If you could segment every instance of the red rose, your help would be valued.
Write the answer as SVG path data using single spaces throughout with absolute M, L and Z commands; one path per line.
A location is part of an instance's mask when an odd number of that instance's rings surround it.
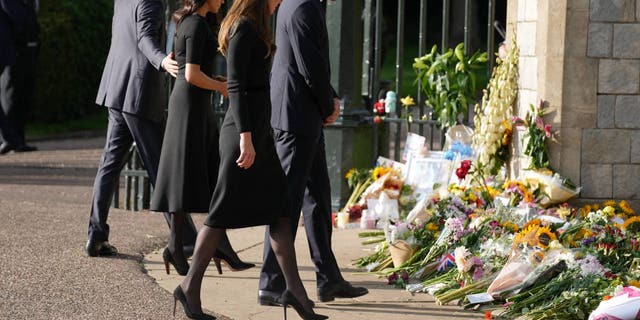
M 468 172 L 462 168 L 457 168 L 455 172 L 456 176 L 461 180 L 463 180 L 466 176 Z
M 382 122 L 382 118 L 379 116 L 375 116 L 373 120 L 373 122 L 377 125 L 378 125 Z
M 461 168 L 465 170 L 466 171 L 468 171 L 471 167 L 471 160 L 463 160 L 461 163 Z

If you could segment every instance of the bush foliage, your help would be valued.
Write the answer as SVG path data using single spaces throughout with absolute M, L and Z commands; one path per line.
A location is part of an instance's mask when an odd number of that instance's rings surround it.
M 61 0 L 57 1 L 40 1 L 39 21 L 41 28 L 40 41 L 41 45 L 38 66 L 35 103 L 32 113 L 33 121 L 49 123 L 79 118 L 99 111 L 94 102 L 110 43 L 111 21 L 113 10 L 113 0 Z

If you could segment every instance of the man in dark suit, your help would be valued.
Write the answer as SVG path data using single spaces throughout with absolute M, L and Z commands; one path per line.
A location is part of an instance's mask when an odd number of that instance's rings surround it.
M 109 255 L 117 253 L 117 249 L 108 243 L 109 229 L 107 222 L 109 206 L 118 177 L 130 148 L 135 141 L 152 184 L 155 183 L 164 129 L 165 108 L 167 104 L 165 92 L 167 84 L 165 70 L 174 76 L 177 72 L 177 63 L 161 49 L 164 36 L 163 3 L 159 0 L 115 0 L 114 5 L 114 13 L 111 44 L 95 103 L 109 108 L 109 120 L 105 145 L 94 184 L 92 205 L 88 231 L 88 240 L 85 249 L 88 256 Z
M 276 30 L 276 51 L 273 63 L 271 79 L 272 123 L 277 151 L 288 181 L 292 229 L 295 236 L 302 208 L 305 229 L 316 270 L 318 299 L 323 302 L 341 298 L 357 297 L 368 293 L 367 288 L 355 287 L 343 279 L 331 248 L 331 237 L 332 233 L 330 188 L 324 142 L 323 126 L 334 122 L 339 114 L 339 99 L 330 84 L 330 73 L 328 39 L 323 7 L 319 0 L 283 0 L 278 12 Z M 258 302 L 263 305 L 280 305 L 280 295 L 285 288 L 285 282 L 269 242 L 265 240 L 264 263 L 261 272 L 258 296 Z
M 35 147 L 27 145 L 25 140 L 24 127 L 25 118 L 32 102 L 35 79 L 36 60 L 38 49 L 38 37 L 39 29 L 36 16 L 37 8 L 37 0 L 0 0 L 0 45 L 2 49 L 0 53 L 0 154 L 5 154 L 11 152 L 18 152 L 35 151 Z

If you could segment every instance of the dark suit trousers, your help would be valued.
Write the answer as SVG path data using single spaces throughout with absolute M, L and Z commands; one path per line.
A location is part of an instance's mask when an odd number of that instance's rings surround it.
M 14 137 L 5 140 L 16 147 L 25 146 L 25 134 L 24 129 L 26 117 L 33 104 L 36 75 L 38 47 L 18 46 L 17 50 L 18 54 L 14 65 L 6 66 L 0 77 L 0 85 L 2 92 L 2 108 L 8 122 L 12 127 Z
M 5 142 L 14 146 L 20 146 L 24 145 L 24 127 L 15 121 L 20 108 L 19 103 L 20 91 L 23 75 L 16 72 L 17 65 L 0 66 L 0 143 Z
M 309 137 L 275 129 L 274 134 L 276 149 L 287 178 L 290 201 L 291 228 L 295 238 L 301 211 L 302 211 L 311 257 L 316 269 L 317 287 L 321 288 L 331 284 L 343 281 L 341 274 L 331 247 L 332 226 L 331 221 L 331 208 L 330 187 L 323 134 L 317 137 Z M 265 237 L 264 262 L 261 272 L 259 289 L 276 292 L 282 292 L 286 287 L 285 281 L 269 241 L 269 231 L 268 226 Z
M 109 207 L 120 172 L 126 162 L 126 157 L 130 148 L 135 141 L 152 185 L 155 185 L 162 143 L 164 127 L 162 123 L 155 122 L 110 108 L 106 141 L 99 167 L 94 184 L 92 205 L 87 237 L 95 241 L 107 241 L 109 236 L 109 226 L 107 222 Z M 183 233 L 183 243 L 187 252 L 190 253 L 195 242 L 197 232 L 190 216 L 188 216 Z M 169 213 L 163 213 L 168 224 L 171 217 Z

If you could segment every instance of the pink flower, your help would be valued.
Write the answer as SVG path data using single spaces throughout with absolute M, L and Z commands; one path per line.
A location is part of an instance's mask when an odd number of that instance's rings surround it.
M 541 130 L 543 130 L 545 126 L 544 127 L 543 119 L 541 117 L 537 116 L 535 120 L 536 124 L 537 127 Z
M 545 135 L 547 138 L 551 138 L 551 125 L 548 124 L 544 126 Z

